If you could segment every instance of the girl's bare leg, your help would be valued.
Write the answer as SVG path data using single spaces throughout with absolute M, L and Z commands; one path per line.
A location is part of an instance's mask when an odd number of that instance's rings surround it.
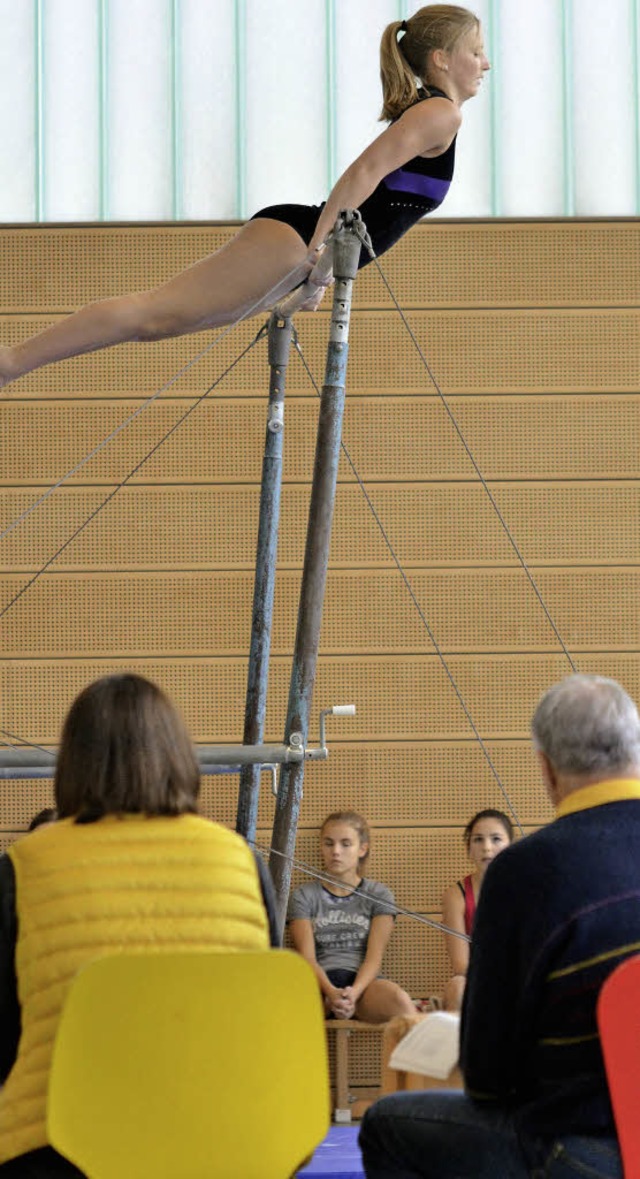
M 286 224 L 266 219 L 258 219 L 247 223 L 229 243 L 153 290 L 116 297 L 89 305 L 18 345 L 0 349 L 0 387 L 36 368 L 70 357 L 94 351 L 127 341 L 157 340 L 225 325 L 245 316 L 262 313 L 306 277 L 309 267 L 305 262 L 308 251 L 300 236 Z
M 355 1014 L 357 1019 L 367 1022 L 376 1023 L 381 1023 L 399 1015 L 416 1015 L 416 1008 L 408 994 L 399 986 L 390 980 L 376 979 L 368 985 L 356 1004 Z

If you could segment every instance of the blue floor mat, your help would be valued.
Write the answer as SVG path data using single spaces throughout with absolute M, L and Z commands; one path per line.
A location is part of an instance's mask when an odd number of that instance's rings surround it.
M 364 1171 L 359 1147 L 357 1141 L 359 1124 L 340 1126 L 332 1126 L 327 1136 L 317 1149 L 311 1162 L 298 1173 L 301 1179 L 364 1179 Z

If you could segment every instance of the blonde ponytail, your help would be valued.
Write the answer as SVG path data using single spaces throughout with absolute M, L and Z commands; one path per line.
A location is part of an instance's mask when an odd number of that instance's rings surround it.
M 398 45 L 398 33 L 407 29 L 405 22 L 396 21 L 389 24 L 383 32 L 380 48 L 380 71 L 383 94 L 383 105 L 380 120 L 390 121 L 398 116 L 406 109 L 418 100 L 418 89 L 414 72 L 408 64 Z
M 478 29 L 479 21 L 476 15 L 463 7 L 446 4 L 433 4 L 420 9 L 406 21 L 395 21 L 388 25 L 383 32 L 380 49 L 380 68 L 383 96 L 383 103 L 380 120 L 392 121 L 420 98 L 418 82 L 427 87 L 431 55 L 437 48 L 450 53 L 463 36 Z

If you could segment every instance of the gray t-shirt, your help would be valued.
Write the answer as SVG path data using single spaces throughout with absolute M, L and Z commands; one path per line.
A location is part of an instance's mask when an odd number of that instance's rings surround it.
M 396 915 L 393 893 L 388 887 L 380 883 L 363 879 L 359 887 L 359 893 L 346 896 L 335 896 L 318 881 L 307 882 L 295 890 L 290 900 L 288 916 L 289 920 L 301 918 L 310 920 L 313 928 L 317 962 L 324 970 L 343 969 L 357 971 L 364 960 L 372 917 L 380 915 Z

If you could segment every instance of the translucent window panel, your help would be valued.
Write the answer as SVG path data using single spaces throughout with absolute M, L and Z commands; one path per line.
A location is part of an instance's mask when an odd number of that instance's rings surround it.
M 379 40 L 386 23 L 415 13 L 418 0 L 304 0 L 300 4 L 235 0 L 0 0 L 0 108 L 5 112 L 0 178 L 0 220 L 223 219 L 248 216 L 263 204 L 282 201 L 320 202 L 337 176 L 380 131 Z M 438 216 L 635 215 L 640 185 L 638 48 L 640 0 L 611 0 L 605 22 L 595 0 L 480 0 L 473 6 L 483 23 L 493 68 L 477 98 L 465 104 L 453 187 Z
M 571 30 L 571 51 L 573 86 L 575 213 L 582 215 L 622 215 L 636 213 L 637 125 L 637 96 L 634 74 L 636 52 L 634 6 L 630 0 L 615 0 L 607 6 L 605 20 L 601 5 L 593 0 L 582 0 L 575 4 Z
M 37 216 L 36 201 L 37 134 L 36 84 L 37 80 L 35 48 L 36 10 L 33 3 L 18 3 L 14 0 L 0 0 L 0 109 L 4 114 L 2 121 L 2 151 L 0 155 L 0 220 L 9 221 L 35 220 Z
M 41 184 L 42 219 L 55 221 L 99 219 L 101 212 L 101 183 L 100 92 L 98 63 L 100 58 L 100 14 L 98 5 L 81 0 L 49 0 L 41 6 L 42 175 Z
M 188 219 L 215 219 L 232 218 L 237 215 L 237 130 L 236 83 L 237 75 L 235 9 L 234 0 L 218 0 L 213 6 L 210 0 L 179 0 L 177 33 L 177 75 L 177 217 Z
M 335 126 L 334 180 L 387 125 L 379 121 L 382 97 L 380 78 L 379 48 L 382 32 L 389 22 L 403 18 L 397 0 L 368 0 L 365 17 L 361 4 L 351 3 L 340 9 L 339 22 L 335 22 L 335 77 L 336 81 Z
M 171 219 L 174 214 L 173 0 L 110 0 L 106 12 L 106 91 L 108 130 L 106 149 L 107 161 L 107 207 L 104 214 L 110 219 Z
M 565 175 L 565 142 L 569 133 L 564 101 L 563 22 L 562 5 L 556 0 L 538 0 L 535 7 L 504 0 L 500 5 L 497 37 L 495 81 L 498 87 L 500 151 L 500 174 L 498 178 L 500 212 L 506 216 L 561 215 L 568 212 L 569 193 Z
M 318 203 L 326 197 L 328 182 L 327 139 L 328 82 L 327 63 L 327 12 L 325 3 L 315 0 L 295 4 L 288 0 L 271 0 L 268 5 L 261 0 L 244 0 L 246 70 L 245 127 L 241 129 L 246 147 L 246 183 L 238 216 L 250 215 L 263 205 L 282 202 Z

